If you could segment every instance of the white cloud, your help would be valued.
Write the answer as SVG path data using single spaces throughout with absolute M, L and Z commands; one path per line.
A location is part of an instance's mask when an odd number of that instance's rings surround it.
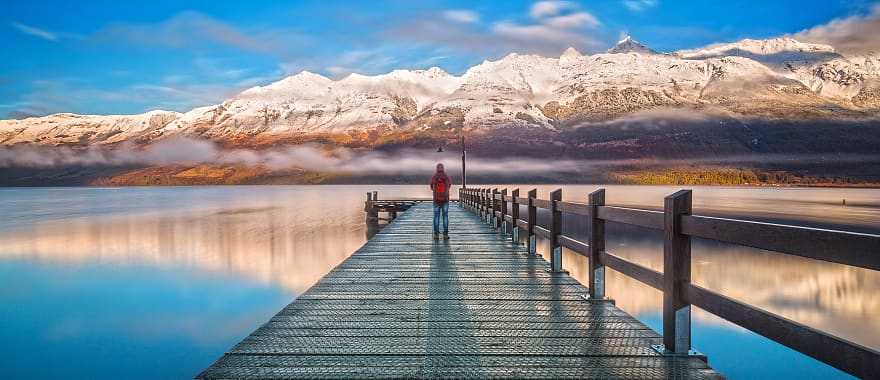
M 310 42 L 310 38 L 297 30 L 267 27 L 246 30 L 198 12 L 184 11 L 157 23 L 119 23 L 107 25 L 91 35 L 89 39 L 99 42 L 121 42 L 131 45 L 158 46 L 182 49 L 203 49 L 209 45 L 219 45 L 236 48 L 241 50 L 285 57 L 299 54 L 303 46 Z
M 552 17 L 544 20 L 543 23 L 548 26 L 558 28 L 576 28 L 580 27 L 595 28 L 601 24 L 597 18 L 591 14 L 586 12 L 577 12 L 571 14 Z
M 593 51 L 605 45 L 591 33 L 602 25 L 599 19 L 583 9 L 575 2 L 563 1 L 540 1 L 531 5 L 527 11 L 528 21 L 502 20 L 486 26 L 475 23 L 452 23 L 434 20 L 430 18 L 404 22 L 385 31 L 385 36 L 394 39 L 414 41 L 420 44 L 432 44 L 487 56 L 495 56 L 512 52 L 554 55 L 560 53 L 570 46 L 583 51 Z
M 16 22 L 14 22 L 10 25 L 16 29 L 25 34 L 43 39 L 49 41 L 55 42 L 58 41 L 59 37 L 57 34 L 46 30 Z
M 445 18 L 452 21 L 464 23 L 474 23 L 479 21 L 480 17 L 476 12 L 468 10 L 447 10 L 442 13 Z
M 822 43 L 831 45 L 841 52 L 858 54 L 863 53 L 880 51 L 880 14 L 880 3 L 872 7 L 867 15 L 856 15 L 835 19 L 825 24 L 801 31 L 795 34 L 794 38 L 806 42 Z
M 564 10 L 573 8 L 577 5 L 569 1 L 540 1 L 533 4 L 530 11 L 531 17 L 537 19 L 543 18 L 549 16 L 555 16 L 559 14 Z
M 622 2 L 624 6 L 633 11 L 642 11 L 654 7 L 658 4 L 658 0 L 623 0 Z

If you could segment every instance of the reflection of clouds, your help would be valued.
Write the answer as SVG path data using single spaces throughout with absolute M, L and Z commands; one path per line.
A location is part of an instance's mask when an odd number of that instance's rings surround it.
M 694 283 L 730 297 L 832 334 L 873 347 L 880 347 L 880 320 L 875 317 L 880 314 L 880 273 L 862 269 L 742 247 L 694 241 L 692 276 Z M 606 273 L 606 294 L 615 300 L 621 308 L 636 315 L 658 313 L 662 308 L 662 293 L 620 273 L 608 269 Z M 610 231 L 608 248 L 615 254 L 628 260 L 662 272 L 662 241 L 633 236 L 623 236 L 633 240 L 622 246 L 611 239 Z M 586 284 L 588 279 L 586 258 L 565 249 L 564 265 L 576 279 Z M 693 316 L 701 323 L 732 325 L 702 310 L 695 310 Z
M 362 206 L 365 192 L 378 189 L 381 198 L 427 196 L 427 186 L 388 187 L 380 186 L 316 186 L 304 187 L 204 188 L 199 195 L 210 194 L 213 198 L 201 200 L 191 195 L 172 206 L 154 207 L 150 213 L 132 214 L 132 202 L 144 199 L 144 189 L 118 190 L 114 205 L 99 204 L 109 212 L 98 217 L 81 202 L 72 202 L 69 210 L 55 210 L 63 205 L 64 192 L 47 196 L 47 190 L 35 189 L 34 215 L 49 215 L 37 221 L 0 234 L 0 259 L 18 257 L 39 261 L 74 263 L 145 264 L 168 268 L 191 267 L 203 272 L 232 273 L 266 284 L 277 284 L 296 293 L 302 292 L 365 242 Z M 696 240 L 693 249 L 693 282 L 715 291 L 819 329 L 873 347 L 880 347 L 880 273 L 775 253 Z M 708 208 L 710 204 L 721 208 L 737 206 L 740 210 L 784 198 L 786 193 L 796 191 L 801 202 L 783 211 L 821 218 L 821 200 L 831 196 L 876 203 L 878 194 L 856 190 L 773 190 L 699 188 L 694 200 Z M 656 270 L 662 270 L 662 243 L 659 236 L 636 229 L 623 229 L 609 223 L 607 248 L 615 254 Z M 661 293 L 630 278 L 608 270 L 606 292 L 625 310 L 636 315 L 655 314 L 661 309 Z M 662 204 L 662 196 L 672 192 L 670 187 L 608 187 L 609 201 L 633 200 L 642 204 Z M 135 333 L 147 334 L 162 323 L 174 324 L 179 333 L 198 339 L 198 326 L 184 316 L 136 323 Z M 575 278 L 587 283 L 587 259 L 567 252 L 563 263 Z M 583 199 L 594 186 L 565 186 L 566 199 Z M 75 322 L 56 326 L 46 334 L 60 336 L 77 333 Z M 693 317 L 701 323 L 722 323 L 719 319 L 696 309 Z M 852 214 L 858 224 L 874 210 L 866 208 Z M 181 194 L 192 190 L 161 189 L 151 191 Z M 96 199 L 108 200 L 108 195 L 92 193 Z M 132 192 L 131 199 L 119 192 Z M 575 227 L 566 219 L 566 228 Z M 174 202 L 174 196 L 162 201 Z
M 192 266 L 204 271 L 239 273 L 262 283 L 275 283 L 295 292 L 303 291 L 362 244 L 364 240 L 362 216 L 359 212 L 302 217 L 302 210 L 270 209 L 247 209 L 239 213 L 234 209 L 205 215 L 179 216 L 121 216 L 97 221 L 82 219 L 38 224 L 26 230 L 0 238 L 0 256 L 18 256 L 39 260 L 68 262 L 135 263 L 167 267 Z
M 162 313 L 154 311 L 147 314 L 141 313 L 122 313 L 110 315 L 64 316 L 47 324 L 42 337 L 50 341 L 67 342 L 71 340 L 106 334 L 118 334 L 137 342 L 143 343 L 164 341 L 170 338 L 179 339 L 184 337 L 186 341 L 207 347 L 239 338 L 253 330 L 255 322 L 263 320 L 266 315 L 271 315 L 278 310 L 268 310 L 254 309 L 228 314 L 205 313 L 201 310 L 194 310 L 189 314 L 180 315 L 180 311 Z

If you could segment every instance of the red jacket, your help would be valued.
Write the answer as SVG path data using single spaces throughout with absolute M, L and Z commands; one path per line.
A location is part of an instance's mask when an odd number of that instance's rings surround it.
M 435 203 L 445 203 L 449 201 L 449 196 L 450 190 L 452 183 L 451 179 L 447 176 L 445 172 L 436 172 L 431 179 L 430 186 L 433 192 L 433 198 Z M 442 190 L 441 187 L 446 187 Z

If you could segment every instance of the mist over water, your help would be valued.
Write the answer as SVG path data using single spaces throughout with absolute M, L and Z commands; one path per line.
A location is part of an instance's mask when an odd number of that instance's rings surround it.
M 427 186 L 244 186 L 236 187 L 79 188 L 0 189 L 0 209 L 6 217 L 0 221 L 0 311 L 6 327 L 0 330 L 0 371 L 14 378 L 55 378 L 61 376 L 97 378 L 180 378 L 193 376 L 314 283 L 367 240 L 362 209 L 366 191 L 378 190 L 380 198 L 428 197 Z M 693 278 L 698 284 L 816 328 L 874 348 L 880 348 L 880 275 L 875 272 L 747 248 L 694 240 Z M 790 221 L 824 227 L 844 227 L 877 234 L 880 217 L 880 191 L 863 189 L 773 189 L 694 187 L 694 213 L 748 216 L 765 220 Z M 842 373 L 705 313 L 694 309 L 694 347 L 709 356 L 710 365 L 732 378 L 846 378 Z M 608 251 L 657 270 L 662 270 L 662 239 L 656 232 L 608 223 Z M 618 305 L 659 331 L 661 294 L 609 269 L 607 293 Z M 679 188 L 662 186 L 606 186 L 608 204 L 660 207 L 663 197 Z M 557 187 L 563 187 L 563 199 L 582 202 L 597 186 L 538 186 L 541 197 Z M 567 251 L 563 263 L 579 281 L 586 281 L 586 261 Z M 578 236 L 586 226 L 574 217 L 564 219 L 564 231 Z M 496 186 L 528 190 L 535 186 Z

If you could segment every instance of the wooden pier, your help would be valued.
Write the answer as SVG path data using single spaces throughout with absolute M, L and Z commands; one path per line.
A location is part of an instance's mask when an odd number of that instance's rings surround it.
M 690 215 L 690 191 L 681 191 L 666 198 L 665 212 L 605 206 L 603 190 L 592 193 L 586 203 L 563 202 L 560 189 L 539 200 L 534 190 L 525 197 L 495 189 L 467 189 L 460 192 L 460 201 L 450 204 L 450 241 L 431 240 L 431 202 L 405 201 L 380 201 L 375 193 L 368 195 L 365 207 L 368 222 L 379 220 L 378 212 L 387 212 L 391 221 L 356 252 L 270 320 L 197 376 L 204 379 L 233 378 L 723 378 L 709 366 L 705 357 L 691 349 L 690 306 L 694 305 L 861 378 L 872 378 L 880 374 L 880 353 L 720 295 L 690 283 L 690 236 L 696 236 L 873 269 L 880 269 L 880 236 Z M 608 267 L 663 291 L 663 335 L 658 334 L 614 305 L 604 294 L 604 269 Z M 657 272 L 604 251 L 604 222 L 626 223 L 665 231 L 664 273 Z M 589 258 L 590 287 L 582 285 L 562 270 L 562 247 Z M 562 234 L 562 213 L 581 215 L 588 220 L 587 242 Z M 550 263 L 534 252 L 538 236 L 550 241 Z M 539 209 L 549 212 L 549 224 L 537 224 Z

